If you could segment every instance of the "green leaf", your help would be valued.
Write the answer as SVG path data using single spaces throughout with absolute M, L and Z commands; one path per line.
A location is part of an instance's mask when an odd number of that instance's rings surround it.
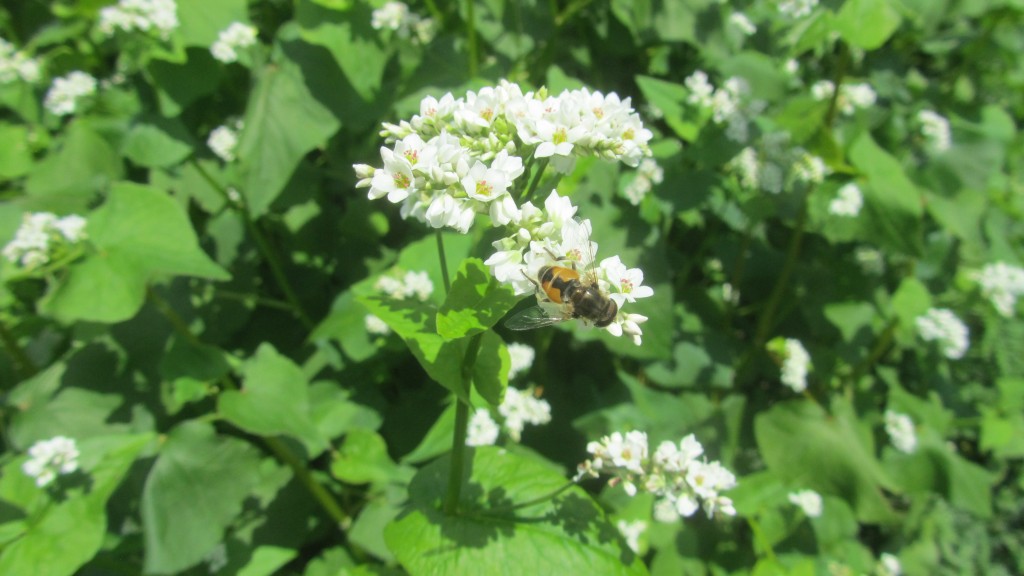
M 0 147 L 0 181 L 13 179 L 27 174 L 32 166 L 32 156 L 28 142 L 28 131 L 25 126 L 0 123 L 0 142 L 4 142 L 4 146 Z
M 471 336 L 491 328 L 515 306 L 519 299 L 509 287 L 501 283 L 490 274 L 488 269 L 480 259 L 471 258 L 463 261 L 449 292 L 437 315 L 436 322 L 438 334 L 448 340 Z
M 879 243 L 906 254 L 919 255 L 923 252 L 923 228 L 922 224 L 923 206 L 922 195 L 906 175 L 898 161 L 874 142 L 869 133 L 863 132 L 851 146 L 849 152 L 851 163 L 867 177 L 867 186 L 862 187 L 865 206 L 861 216 L 868 237 L 875 238 Z
M 37 511 L 27 510 L 32 521 L 21 524 L 23 529 L 16 539 L 6 544 L 0 556 L 0 574 L 21 574 L 27 572 L 41 576 L 71 576 L 99 551 L 107 529 L 106 506 L 110 496 L 120 483 L 138 454 L 154 437 L 149 434 L 100 437 L 79 441 L 81 474 L 89 475 L 88 490 L 70 481 L 62 499 L 53 500 L 40 489 L 19 469 L 26 458 L 20 458 L 8 464 L 0 477 L 0 498 L 6 505 L 33 504 L 42 507 Z
M 323 145 L 341 126 L 340 120 L 311 93 L 299 68 L 286 61 L 281 64 L 265 68 L 251 94 L 244 120 L 244 128 L 241 132 L 237 151 L 243 182 L 242 191 L 254 216 L 262 214 L 284 189 L 303 157 L 312 150 Z
M 123 168 L 120 158 L 103 137 L 86 120 L 76 119 L 67 126 L 63 140 L 54 151 L 37 164 L 25 183 L 25 190 L 31 196 L 50 201 L 62 202 L 67 211 L 83 211 L 99 192 L 121 177 Z
M 359 96 L 365 101 L 371 101 L 379 93 L 388 57 L 375 40 L 378 33 L 370 27 L 371 17 L 369 9 L 361 3 L 346 10 L 333 10 L 307 2 L 299 4 L 296 18 L 301 28 L 301 39 L 326 48 L 342 70 L 345 78 Z
M 855 301 L 826 304 L 823 311 L 826 318 L 840 331 L 845 342 L 850 343 L 865 329 L 870 336 L 871 330 L 871 324 L 876 315 L 875 307 L 867 302 Z
M 473 367 L 473 386 L 486 401 L 495 406 L 501 403 L 508 384 L 508 375 L 511 364 L 509 353 L 503 340 L 491 330 L 482 335 L 481 345 Z
M 635 79 L 645 98 L 662 112 L 665 121 L 682 140 L 689 142 L 695 141 L 699 133 L 702 122 L 698 122 L 698 118 L 687 118 L 690 109 L 685 105 L 689 92 L 685 86 L 651 77 L 638 75 Z
M 374 431 L 356 428 L 347 434 L 343 445 L 339 448 L 337 456 L 331 463 L 331 474 L 342 481 L 353 484 L 384 483 L 397 480 L 401 473 L 399 467 L 389 458 L 387 445 L 383 438 Z
M 227 28 L 234 22 L 248 23 L 248 8 L 246 0 L 219 0 L 212 2 L 205 0 L 176 0 L 177 14 L 179 21 L 179 25 L 175 32 L 185 45 L 201 47 L 206 50 L 218 39 L 219 33 Z
M 64 322 L 87 320 L 112 323 L 125 320 L 133 316 L 143 304 L 147 282 L 164 275 L 188 275 L 224 281 L 230 277 L 202 251 L 188 218 L 179 204 L 159 190 L 132 183 L 119 183 L 112 188 L 106 203 L 90 216 L 87 231 L 96 251 L 79 264 L 72 266 L 66 281 L 53 289 L 40 304 L 40 310 Z
M 507 575 L 560 573 L 571 574 L 647 574 L 642 560 L 627 547 L 600 508 L 581 488 L 574 486 L 552 498 L 553 493 L 566 486 L 566 479 L 549 467 L 494 447 L 467 451 L 473 461 L 462 491 L 458 515 L 446 516 L 438 506 L 446 494 L 448 459 L 442 458 L 421 470 L 410 484 L 410 501 L 405 511 L 385 529 L 385 541 L 403 567 L 412 574 L 470 574 Z M 534 504 L 518 509 L 512 507 L 528 502 Z
M 899 323 L 899 334 L 905 343 L 912 344 L 916 337 L 915 319 L 932 307 L 932 298 L 926 286 L 914 277 L 908 277 L 903 279 L 898 288 L 893 294 L 890 305 L 892 311 Z
M 315 341 L 329 338 L 335 340 L 341 347 L 345 354 L 356 362 L 360 362 L 373 356 L 378 350 L 378 346 L 375 342 L 379 337 L 367 333 L 365 321 L 368 313 L 366 308 L 355 299 L 355 294 L 349 289 L 337 297 L 332 305 L 331 311 L 316 327 L 311 335 L 310 340 Z
M 848 408 L 839 408 L 843 413 L 830 416 L 815 403 L 799 400 L 781 403 L 758 415 L 755 420 L 755 435 L 759 449 L 769 469 L 794 485 L 805 486 L 823 494 L 830 494 L 845 499 L 862 522 L 878 522 L 891 519 L 893 513 L 881 489 L 891 484 L 873 455 L 873 449 L 856 429 L 858 425 Z
M 243 384 L 241 389 L 224 391 L 218 398 L 218 412 L 227 420 L 250 433 L 266 436 L 288 435 L 302 442 L 312 460 L 327 448 L 327 440 L 321 436 L 311 417 L 311 408 L 308 397 L 308 383 L 300 368 L 287 358 L 279 354 L 270 343 L 263 343 L 242 368 Z
M 187 62 L 181 63 L 168 60 L 154 59 L 148 63 L 146 71 L 150 77 L 153 88 L 157 93 L 160 112 L 166 117 L 176 117 L 188 106 L 202 97 L 215 92 L 222 76 L 222 67 L 212 56 L 207 46 L 201 48 L 194 48 L 186 51 Z
M 836 17 L 834 21 L 834 25 L 843 38 L 853 46 L 866 50 L 874 50 L 880 47 L 888 40 L 901 24 L 901 18 L 899 13 L 892 5 L 890 0 L 846 0 Z
M 930 439 L 924 439 L 913 454 L 905 454 L 888 449 L 885 465 L 889 474 L 903 490 L 909 493 L 932 492 L 939 494 L 953 505 L 965 509 L 982 518 L 989 518 L 992 514 L 991 490 L 994 478 L 989 471 L 949 451 L 943 442 L 936 437 Z
M 259 453 L 254 447 L 240 440 L 217 436 L 211 424 L 186 422 L 172 430 L 146 480 L 142 495 L 141 509 L 145 541 L 145 572 L 167 574 L 181 571 L 203 560 L 223 538 L 225 529 L 242 510 L 243 501 L 259 477 Z
M 148 167 L 169 167 L 184 161 L 192 152 L 194 144 L 192 136 L 186 127 L 178 119 L 169 119 L 155 115 L 146 115 L 139 119 L 131 128 L 125 138 L 124 149 L 125 156 L 138 165 Z

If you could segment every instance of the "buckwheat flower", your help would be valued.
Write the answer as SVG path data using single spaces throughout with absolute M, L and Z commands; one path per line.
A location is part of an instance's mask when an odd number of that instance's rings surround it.
M 797 180 L 810 184 L 819 184 L 823 182 L 826 176 L 830 173 L 829 169 L 820 157 L 805 152 L 793 165 L 793 171 Z
M 755 149 L 748 146 L 743 149 L 727 164 L 727 168 L 737 174 L 740 184 L 745 188 L 754 189 L 758 187 L 759 177 L 759 164 L 758 155 Z
M 498 438 L 500 431 L 498 424 L 492 419 L 488 410 L 484 408 L 480 408 L 475 411 L 468 425 L 466 441 L 466 446 L 481 446 L 494 445 Z
M 434 287 L 426 271 L 408 271 L 403 278 L 407 294 L 416 296 L 420 301 L 427 301 L 433 292 Z
M 783 354 L 780 381 L 798 394 L 807 389 L 807 375 L 811 368 L 811 358 L 799 340 L 789 338 L 782 340 L 782 356 Z M 776 348 L 777 344 L 770 342 L 768 347 Z
M 800 70 L 800 66 L 798 60 L 794 58 L 790 58 L 785 61 L 783 68 L 789 75 L 794 76 L 798 74 Z
M 648 523 L 642 520 L 629 521 L 623 520 L 619 520 L 615 525 L 631 550 L 635 553 L 640 553 L 640 546 L 639 542 L 640 538 L 648 528 Z
M 858 186 L 852 182 L 844 185 L 838 190 L 837 197 L 832 200 L 829 205 L 829 211 L 832 215 L 847 217 L 854 217 L 858 215 L 863 203 L 863 196 Z
M 55 79 L 45 97 L 44 104 L 45 108 L 55 115 L 62 116 L 73 114 L 76 110 L 80 99 L 93 95 L 96 91 L 97 85 L 96 79 L 87 73 L 79 71 L 74 71 L 66 75 Z
M 980 285 L 983 296 L 989 299 L 1000 315 L 1009 318 L 1013 316 L 1015 312 L 1017 298 L 1024 293 L 1024 270 L 1020 267 L 1001 262 L 985 265 L 981 271 L 975 272 L 970 276 Z
M 874 275 L 878 276 L 883 274 L 885 270 L 885 262 L 884 257 L 881 252 L 876 249 L 869 247 L 858 247 L 854 253 L 854 257 L 857 263 L 865 274 Z
M 535 350 L 531 347 L 525 344 L 517 343 L 512 343 L 507 346 L 511 361 L 511 364 L 508 376 L 509 380 L 511 380 L 520 373 L 524 373 L 529 370 L 533 363 L 535 356 Z
M 419 16 L 411 12 L 409 8 L 404 2 L 391 1 L 386 3 L 380 8 L 373 11 L 371 18 L 371 26 L 377 30 L 385 29 L 397 32 L 400 37 L 408 37 L 412 31 L 416 31 L 418 36 L 425 36 L 429 42 L 431 30 L 427 28 L 421 31 L 417 28 L 423 24 Z
M 2 255 L 8 260 L 26 270 L 33 270 L 61 257 L 86 238 L 86 220 L 78 215 L 71 215 L 60 218 L 49 212 L 26 213 L 21 224 L 14 237 L 2 250 Z
M 374 284 L 374 288 L 380 292 L 394 299 L 405 299 L 408 295 L 407 289 L 402 279 L 389 275 L 381 275 Z
M 879 563 L 876 569 L 876 576 L 902 576 L 902 568 L 898 558 L 894 555 L 887 553 L 882 553 L 879 559 Z
M 41 488 L 47 486 L 59 476 L 75 472 L 78 468 L 79 451 L 74 440 L 63 436 L 57 436 L 48 440 L 38 441 L 28 450 L 29 458 L 22 466 L 23 472 L 34 479 L 37 486 Z
M 98 26 L 99 31 L 106 36 L 111 36 L 118 30 L 126 32 L 138 31 L 147 32 L 153 31 L 161 38 L 166 40 L 179 24 L 176 12 L 176 4 L 174 0 L 120 0 L 116 6 L 108 6 L 100 11 Z
M 884 417 L 885 421 L 885 428 L 895 449 L 908 454 L 915 452 L 917 444 L 917 439 L 913 422 L 909 416 L 889 410 L 887 410 Z
M 850 106 L 850 112 L 843 111 L 846 113 L 852 113 L 852 109 L 858 108 L 862 109 L 871 107 L 877 102 L 877 94 L 871 86 L 867 83 L 856 83 L 854 84 L 844 84 L 842 92 L 848 105 Z
M 729 20 L 730 25 L 739 31 L 744 35 L 749 36 L 755 34 L 757 30 L 757 28 L 743 12 L 735 12 L 730 15 Z
M 0 84 L 7 84 L 19 80 L 29 83 L 35 83 L 40 78 L 40 65 L 38 60 L 31 58 L 23 51 L 17 50 L 15 46 L 0 37 Z
M 255 44 L 257 39 L 257 29 L 253 26 L 239 22 L 234 22 L 220 32 L 217 40 L 210 46 L 211 53 L 215 59 L 224 63 L 232 63 L 238 60 L 238 50 L 246 48 Z
M 818 101 L 823 101 L 832 98 L 835 90 L 835 84 L 829 80 L 820 80 L 811 85 L 810 89 L 811 97 Z
M 638 299 L 653 296 L 653 289 L 642 285 L 643 279 L 643 271 L 637 268 L 627 269 L 621 262 L 618 255 L 602 260 L 599 266 L 600 273 L 608 282 L 611 289 L 608 296 L 620 307 L 627 303 L 633 303 Z
M 931 110 L 921 110 L 917 116 L 918 121 L 921 125 L 921 132 L 928 145 L 934 150 L 940 152 L 948 150 L 951 146 L 951 132 L 949 123 L 947 119 L 939 114 Z
M 943 355 L 950 359 L 961 359 L 969 347 L 969 331 L 967 326 L 951 311 L 947 309 L 932 308 L 914 321 L 919 335 L 924 341 L 935 341 Z
M 809 15 L 818 4 L 818 0 L 780 0 L 777 5 L 778 11 L 785 16 L 795 19 L 803 18 Z
M 690 93 L 687 98 L 688 103 L 697 105 L 703 108 L 709 108 L 712 104 L 712 99 L 715 89 L 710 83 L 707 74 L 701 70 L 697 70 L 684 80 L 684 84 Z
M 368 314 L 364 319 L 365 330 L 370 334 L 385 336 L 391 333 L 390 327 L 380 318 L 372 314 Z
M 816 518 L 821 516 L 822 510 L 822 498 L 818 493 L 812 490 L 802 490 L 788 494 L 788 500 L 793 504 L 800 508 L 808 517 Z
M 512 440 L 516 442 L 520 441 L 522 431 L 526 424 L 537 425 L 545 424 L 551 422 L 551 407 L 547 401 L 534 397 L 533 390 L 521 391 L 512 387 L 508 387 L 503 400 L 497 409 L 504 419 L 503 425 Z
M 238 132 L 241 128 L 241 122 L 235 122 L 233 127 L 226 125 L 222 125 L 217 127 L 210 132 L 207 141 L 207 145 L 213 153 L 225 162 L 232 162 L 236 158 L 235 153 L 238 143 Z

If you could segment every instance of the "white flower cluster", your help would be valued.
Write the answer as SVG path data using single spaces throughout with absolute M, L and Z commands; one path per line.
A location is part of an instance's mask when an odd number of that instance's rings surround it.
M 871 107 L 876 103 L 877 95 L 873 88 L 867 83 L 857 83 L 853 84 L 841 84 L 837 101 L 837 108 L 843 115 L 851 115 L 858 109 L 863 109 Z M 811 93 L 813 98 L 820 101 L 832 98 L 835 91 L 835 84 L 828 80 L 820 80 L 811 86 Z
M 207 140 L 207 145 L 213 153 L 225 162 L 232 162 L 236 158 L 235 153 L 238 143 L 239 133 L 243 127 L 243 123 L 240 119 L 214 128 L 210 133 Z
M 120 0 L 117 5 L 104 8 L 100 11 L 98 29 L 105 36 L 112 36 L 117 29 L 126 32 L 137 30 L 144 32 L 155 31 L 159 37 L 166 40 L 179 24 L 176 11 L 177 7 L 174 0 Z
M 901 564 L 899 560 L 895 555 L 887 553 L 882 553 L 880 556 L 878 565 L 875 574 L 878 576 L 901 576 L 903 572 Z
M 414 38 L 421 43 L 428 43 L 433 37 L 435 33 L 435 28 L 433 20 L 429 18 L 422 18 L 412 12 L 404 2 L 391 1 L 386 3 L 380 8 L 373 11 L 371 18 L 371 26 L 377 30 L 390 30 L 396 32 L 400 38 L 409 38 L 411 32 L 415 34 Z
M 917 439 L 913 422 L 909 416 L 889 410 L 887 410 L 884 415 L 886 432 L 889 436 L 892 443 L 899 451 L 910 454 L 916 450 L 917 443 Z
M 255 44 L 257 39 L 257 29 L 253 26 L 239 22 L 234 22 L 218 34 L 218 39 L 210 46 L 211 53 L 216 60 L 225 63 L 232 63 L 238 61 L 238 50 L 249 47 Z
M 55 115 L 62 116 L 73 114 L 76 110 L 79 99 L 93 95 L 97 90 L 97 80 L 87 73 L 80 71 L 73 71 L 66 75 L 55 79 L 45 97 L 44 104 L 45 108 Z
M 624 194 L 633 206 L 637 206 L 656 184 L 660 184 L 664 178 L 664 171 L 653 158 L 646 158 L 640 162 L 634 179 L 625 187 Z
M 589 220 L 578 221 L 573 218 L 577 209 L 569 200 L 553 191 L 545 201 L 543 210 L 535 207 L 529 201 L 522 206 L 516 232 L 493 243 L 496 252 L 485 261 L 498 281 L 511 285 L 517 295 L 537 293 L 539 303 L 552 318 L 565 315 L 564 306 L 546 301 L 536 282 L 540 271 L 544 266 L 557 265 L 565 267 L 571 265 L 585 275 L 590 271 L 599 289 L 617 304 L 618 312 L 615 318 L 605 329 L 615 336 L 630 335 L 636 345 L 640 345 L 642 333 L 639 325 L 647 320 L 645 316 L 623 312 L 623 306 L 654 294 L 652 288 L 642 285 L 643 273 L 639 268 L 628 269 L 617 256 L 606 258 L 598 263 L 593 260 L 598 245 L 590 240 L 591 225 Z
M 921 125 L 921 133 L 930 147 L 939 152 L 948 150 L 951 146 L 952 140 L 949 122 L 945 117 L 931 110 L 922 110 L 918 113 L 917 118 Z
M 79 452 L 74 440 L 63 436 L 57 436 L 48 440 L 38 441 L 29 448 L 28 453 L 30 458 L 22 465 L 22 472 L 34 479 L 37 486 L 41 488 L 50 484 L 60 475 L 70 474 L 78 469 Z
M 782 14 L 790 18 L 803 18 L 810 15 L 813 10 L 818 4 L 818 0 L 780 0 L 777 5 L 778 11 Z
M 1015 311 L 1017 298 L 1024 294 L 1024 268 L 1007 264 L 1003 262 L 997 262 L 985 266 L 981 271 L 973 273 L 971 277 L 980 284 L 983 295 L 990 300 L 1000 314 L 1008 318 L 1013 316 Z
M 532 366 L 535 356 L 535 350 L 531 347 L 527 345 L 518 343 L 512 343 L 507 346 L 511 361 L 508 379 L 511 380 L 521 373 L 525 373 Z
M 527 424 L 535 425 L 548 424 L 551 420 L 551 408 L 549 403 L 535 396 L 534 389 L 521 390 L 508 386 L 503 400 L 497 409 L 503 420 L 501 425 L 494 421 L 489 410 L 485 408 L 477 409 L 469 423 L 466 444 L 470 446 L 492 445 L 496 442 L 502 428 L 515 443 L 520 441 L 522 432 Z
M 728 21 L 730 25 L 746 36 L 750 36 L 756 33 L 757 28 L 749 18 L 742 12 L 733 12 L 730 16 Z
M 813 185 L 821 184 L 825 178 L 831 171 L 825 163 L 823 159 L 807 152 L 804 152 L 793 165 L 793 174 L 798 181 Z
M 22 224 L 12 240 L 3 248 L 2 253 L 5 258 L 28 271 L 42 266 L 63 255 L 75 244 L 85 239 L 86 219 L 76 215 L 71 215 L 60 218 L 49 212 L 25 213 Z
M 915 320 L 917 331 L 921 338 L 926 341 L 936 341 L 943 355 L 950 359 L 961 359 L 969 347 L 969 329 L 952 311 L 945 309 L 932 308 Z
M 798 394 L 807 389 L 807 375 L 811 367 L 811 358 L 801 342 L 796 339 L 788 338 L 784 340 L 782 367 L 780 381 Z
M 391 331 L 390 327 L 380 318 L 377 315 L 369 314 L 364 317 L 364 325 L 367 333 L 385 336 L 389 335 Z
M 874 248 L 865 246 L 855 248 L 854 257 L 861 270 L 866 274 L 880 276 L 885 272 L 886 265 L 884 255 L 878 250 Z
M 570 173 L 578 156 L 596 156 L 637 166 L 643 157 L 651 155 L 647 143 L 652 136 L 630 106 L 630 100 L 581 89 L 550 96 L 544 91 L 523 93 L 519 85 L 502 80 L 497 87 L 488 87 L 456 99 L 449 92 L 439 100 L 428 96 L 421 101 L 419 114 L 397 125 L 385 124 L 382 133 L 395 148 L 381 147 L 383 168 L 355 165 L 360 187 L 368 187 L 371 200 L 387 196 L 389 201 L 402 205 L 401 216 L 416 218 L 435 228 L 448 227 L 467 233 L 477 213 L 489 214 L 494 226 L 518 224 L 523 217 L 511 193 L 514 181 L 524 174 L 524 159 L 546 159 L 557 172 Z
M 609 485 L 621 484 L 628 495 L 632 496 L 641 491 L 653 494 L 657 499 L 653 515 L 658 521 L 669 522 L 678 516 L 689 517 L 702 507 L 710 519 L 717 512 L 728 515 L 736 515 L 731 499 L 720 493 L 736 486 L 736 477 L 718 462 L 701 459 L 704 449 L 692 434 L 685 437 L 678 444 L 668 441 L 662 442 L 651 457 L 649 453 L 647 433 L 639 431 L 631 431 L 624 434 L 617 432 L 604 437 L 600 441 L 588 443 L 587 450 L 593 457 L 578 466 L 577 481 L 587 477 L 597 478 L 602 474 L 612 475 Z
M 707 74 L 701 70 L 697 70 L 683 81 L 690 93 L 686 101 L 705 110 L 710 110 L 712 121 L 719 125 L 726 124 L 726 137 L 735 142 L 746 142 L 749 138 L 749 128 L 750 118 L 763 110 L 766 105 L 764 101 L 750 98 L 749 84 L 741 77 L 730 77 L 717 89 L 709 82 Z
M 640 538 L 648 528 L 648 522 L 641 520 L 630 521 L 624 520 L 619 520 L 615 525 L 631 550 L 635 553 L 640 553 Z
M 395 299 L 405 299 L 415 297 L 421 301 L 427 301 L 435 289 L 426 271 L 408 271 L 401 278 L 391 275 L 383 275 L 379 277 L 374 286 L 378 290 Z
M 25 82 L 32 83 L 36 82 L 40 76 L 40 65 L 38 61 L 28 56 L 25 52 L 17 50 L 12 44 L 0 37 L 0 84 L 7 84 L 19 79 Z
M 817 492 L 807 489 L 788 494 L 788 500 L 793 504 L 800 508 L 808 517 L 815 518 L 820 517 L 822 513 L 823 505 L 822 497 Z
M 863 196 L 861 191 L 857 185 L 851 182 L 846 184 L 839 189 L 836 197 L 830 202 L 828 210 L 833 215 L 845 217 L 854 217 L 858 215 L 863 205 Z

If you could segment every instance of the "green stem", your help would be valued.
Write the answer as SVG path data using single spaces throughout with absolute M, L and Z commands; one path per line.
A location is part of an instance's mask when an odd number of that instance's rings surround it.
M 296 477 L 307 489 L 342 530 L 346 529 L 351 523 L 351 518 L 345 513 L 327 488 L 315 479 L 303 461 L 296 456 L 278 438 L 264 437 L 264 442 L 277 458 L 287 464 L 292 470 Z
M 764 345 L 774 325 L 776 311 L 781 303 L 790 278 L 796 266 L 802 245 L 802 241 L 808 218 L 808 199 L 806 194 L 802 200 L 799 216 L 787 251 L 787 257 L 782 270 L 776 282 L 767 305 L 760 319 L 755 336 L 755 348 L 759 349 Z
M 850 382 L 854 384 L 883 357 L 888 350 L 893 339 L 898 320 L 894 318 L 890 320 L 876 342 L 868 357 L 856 367 L 850 377 Z
M 462 478 L 465 465 L 466 440 L 469 418 L 469 405 L 461 400 L 457 394 L 455 422 L 453 437 L 453 443 L 447 490 L 443 508 L 445 514 L 450 516 L 457 514 L 462 484 Z M 461 373 L 463 390 L 465 397 L 469 396 L 474 365 L 482 342 L 483 332 L 479 332 L 470 338 L 463 361 Z
M 0 340 L 2 340 L 4 347 L 12 358 L 16 369 L 26 377 L 30 377 L 38 372 L 39 369 L 18 343 L 17 340 L 7 327 L 4 322 L 0 322 Z
M 773 548 L 765 535 L 758 522 L 752 518 L 747 517 L 748 526 L 749 526 L 754 536 L 755 540 L 759 542 L 765 553 L 765 555 L 768 559 L 775 560 L 775 556 Z
M 450 278 L 448 270 L 446 257 L 443 240 L 443 234 L 439 228 L 436 233 L 437 246 L 444 287 L 446 296 L 450 290 Z
M 184 320 L 165 299 L 155 292 L 152 288 L 147 286 L 146 293 L 147 299 L 151 301 L 162 315 L 170 322 L 176 333 L 183 337 L 191 344 L 198 346 L 202 344 L 200 340 L 191 330 L 188 325 Z
M 478 54 L 477 41 L 475 29 L 475 4 L 476 0 L 467 0 L 467 20 L 466 24 L 467 42 L 469 77 L 475 77 L 477 73 L 479 56 Z
M 535 191 L 538 187 L 541 181 L 543 175 L 550 161 L 550 158 L 543 158 L 536 164 L 536 170 L 530 183 L 520 200 L 523 202 L 528 201 L 532 198 Z
M 303 308 L 274 251 L 244 204 L 233 200 L 227 192 L 202 166 L 194 157 L 190 161 L 204 179 L 222 195 L 228 204 L 235 207 L 237 212 L 242 219 L 248 231 L 271 270 L 273 276 L 278 286 L 284 294 L 286 299 L 292 307 L 292 313 L 296 315 L 307 329 L 312 329 L 314 324 Z

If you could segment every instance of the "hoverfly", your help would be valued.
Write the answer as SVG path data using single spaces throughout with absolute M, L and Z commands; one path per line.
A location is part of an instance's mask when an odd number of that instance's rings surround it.
M 569 244 L 574 247 L 574 255 L 553 256 L 556 262 L 568 263 L 568 266 L 548 265 L 539 268 L 536 279 L 527 277 L 537 287 L 539 304 L 518 313 L 507 320 L 504 326 L 513 330 L 526 330 L 540 328 L 571 319 L 582 319 L 585 323 L 590 322 L 599 327 L 605 327 L 613 322 L 618 312 L 618 304 L 600 289 L 595 268 L 594 249 L 589 237 L 590 222 L 575 221 L 575 233 Z M 580 260 L 585 264 L 582 274 L 575 267 Z

